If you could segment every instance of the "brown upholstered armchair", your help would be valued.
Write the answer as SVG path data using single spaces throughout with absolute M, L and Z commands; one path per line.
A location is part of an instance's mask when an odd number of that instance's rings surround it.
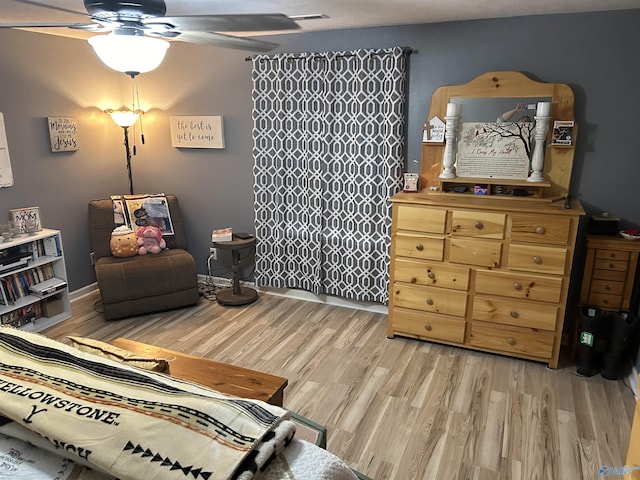
M 199 296 L 196 267 L 193 257 L 186 251 L 186 243 L 183 223 L 176 195 L 166 195 L 174 231 L 173 238 L 166 237 L 168 248 L 157 254 L 138 255 L 124 258 L 112 256 L 110 246 L 111 233 L 115 227 L 113 204 L 111 199 L 92 200 L 89 204 L 89 223 L 91 247 L 94 254 L 97 283 L 101 295 L 105 318 L 108 320 L 172 309 L 197 304 Z

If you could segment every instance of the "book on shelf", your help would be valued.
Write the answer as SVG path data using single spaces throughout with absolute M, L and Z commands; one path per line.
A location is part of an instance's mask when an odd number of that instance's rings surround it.
M 218 242 L 225 242 L 232 241 L 233 237 L 232 228 L 228 227 L 229 228 L 215 229 L 213 230 L 211 239 L 213 243 Z
M 23 307 L 1 315 L 0 318 L 0 323 L 3 325 L 7 325 L 15 327 L 19 327 L 43 316 L 41 301 L 33 304 Z
M 60 250 L 58 241 L 56 236 L 46 237 L 46 238 L 42 239 L 44 255 L 56 257 L 62 255 Z

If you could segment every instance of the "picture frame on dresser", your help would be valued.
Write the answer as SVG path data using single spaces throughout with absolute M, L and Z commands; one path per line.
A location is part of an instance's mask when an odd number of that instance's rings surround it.
M 32 207 L 29 207 L 10 209 L 9 214 L 9 219 L 12 226 L 17 229 L 19 234 L 27 234 L 42 231 L 42 225 L 40 208 L 36 206 Z

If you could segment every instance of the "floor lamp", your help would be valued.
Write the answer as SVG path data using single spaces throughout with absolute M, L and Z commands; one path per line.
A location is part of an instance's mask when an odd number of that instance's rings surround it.
M 134 194 L 131 163 L 131 152 L 129 144 L 128 129 L 135 123 L 142 112 L 138 110 L 133 111 L 128 109 L 121 109 L 119 110 L 106 110 L 106 113 L 109 113 L 114 122 L 119 126 L 123 128 L 124 134 L 124 142 L 126 154 L 126 163 L 129 181 L 129 186 L 130 194 Z

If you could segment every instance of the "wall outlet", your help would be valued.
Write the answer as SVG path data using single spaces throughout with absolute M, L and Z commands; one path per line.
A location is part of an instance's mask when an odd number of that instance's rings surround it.
M 217 248 L 213 247 L 210 247 L 210 256 L 211 260 L 217 260 Z

